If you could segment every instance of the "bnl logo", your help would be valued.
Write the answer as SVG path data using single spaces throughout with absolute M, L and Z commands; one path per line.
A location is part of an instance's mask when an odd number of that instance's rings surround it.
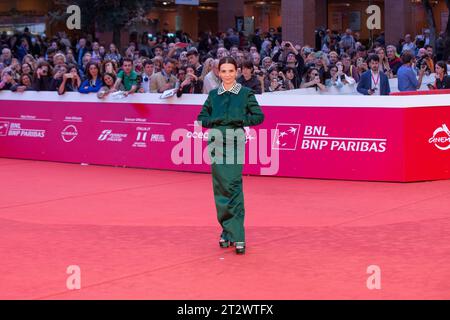
M 6 136 L 8 132 L 9 124 L 9 122 L 0 122 L 0 136 Z

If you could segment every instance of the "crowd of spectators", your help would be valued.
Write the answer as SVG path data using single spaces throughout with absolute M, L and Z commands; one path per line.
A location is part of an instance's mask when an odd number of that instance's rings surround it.
M 450 89 L 450 79 L 447 73 L 447 61 L 443 61 L 444 53 L 444 33 L 439 34 L 434 48 L 430 43 L 429 31 L 425 30 L 424 34 L 413 37 L 408 34 L 396 44 L 386 45 L 383 32 L 369 45 L 360 39 L 359 34 L 347 29 L 343 34 L 330 30 L 322 30 L 314 46 L 283 41 L 279 30 L 273 28 L 264 33 L 259 30 L 249 37 L 230 29 L 224 33 L 202 33 L 197 41 L 193 41 L 187 34 L 180 32 L 173 34 L 166 32 L 154 34 L 144 33 L 139 41 L 130 42 L 126 47 L 120 48 L 113 44 L 102 43 L 90 36 L 72 39 L 63 31 L 50 38 L 32 34 L 26 29 L 22 32 L 12 35 L 0 34 L 1 55 L 0 60 L 0 90 L 10 90 L 16 92 L 31 91 L 54 91 L 61 95 L 66 92 L 95 93 L 101 98 L 118 91 L 125 95 L 144 93 L 160 93 L 173 88 L 177 95 L 206 93 L 219 86 L 218 60 L 226 56 L 232 56 L 238 63 L 238 82 L 252 89 L 257 94 L 306 88 L 313 88 L 319 92 L 334 87 L 339 89 L 348 86 L 356 86 L 359 93 L 367 95 L 389 95 L 389 79 L 397 78 L 399 91 L 414 91 L 421 87 L 423 76 L 435 73 L 436 81 L 429 85 L 429 89 Z

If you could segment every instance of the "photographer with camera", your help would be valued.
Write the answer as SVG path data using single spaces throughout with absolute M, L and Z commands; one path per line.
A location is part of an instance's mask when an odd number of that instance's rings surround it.
M 430 56 L 425 48 L 420 48 L 418 54 L 418 58 L 416 64 L 416 70 L 420 70 L 422 66 L 425 66 L 425 72 L 428 76 L 429 75 L 434 71 L 434 62 L 432 58 Z
M 273 62 L 280 63 L 279 67 L 283 68 L 286 67 L 290 67 L 296 69 L 296 76 L 301 79 L 305 68 L 305 63 L 304 59 L 297 48 L 290 42 L 286 41 L 282 41 L 280 50 L 272 57 Z M 312 48 L 311 51 L 312 53 Z
M 183 93 L 192 94 L 197 94 L 202 93 L 203 87 L 203 81 L 199 80 L 196 74 L 196 70 L 195 66 L 191 65 L 187 67 L 186 67 L 185 71 L 186 73 L 185 80 L 180 84 L 176 94 L 178 96 L 176 97 L 181 97 Z
M 258 75 L 255 75 L 255 71 L 253 63 L 250 61 L 245 61 L 242 65 L 242 74 L 237 80 L 237 82 L 241 84 L 245 87 L 247 87 L 253 90 L 255 94 L 262 94 L 262 90 L 263 74 L 261 71 L 258 71 Z
M 416 78 L 416 74 L 413 69 L 414 57 L 409 51 L 405 51 L 402 55 L 401 59 L 403 64 L 399 69 L 397 74 L 398 78 L 398 87 L 399 91 L 417 91 L 421 86 L 423 77 L 427 68 L 426 63 L 421 63 L 419 73 L 418 79 Z
M 81 84 L 81 80 L 78 71 L 77 67 L 74 65 L 70 65 L 68 68 L 68 72 L 63 74 L 62 79 L 60 79 L 56 85 L 58 90 L 58 94 L 61 95 L 65 93 L 66 92 L 76 92 L 78 91 Z
M 355 84 L 356 81 L 351 77 L 347 76 L 343 71 L 343 66 L 342 62 L 337 62 L 337 64 L 335 65 L 331 65 L 329 69 L 330 75 L 330 79 L 325 80 L 325 86 L 328 87 L 332 87 L 334 86 L 339 89 L 345 86 L 346 85 L 350 85 Z
M 371 54 L 367 59 L 367 63 L 370 69 L 362 74 L 358 83 L 357 90 L 360 94 L 367 95 L 389 95 L 391 90 L 388 77 L 382 72 L 380 72 L 379 67 L 380 60 L 379 56 L 375 54 Z
M 280 75 L 278 67 L 274 66 L 270 68 L 269 67 L 268 73 L 264 82 L 264 92 L 284 91 L 285 90 L 283 85 L 284 79 L 284 78 Z

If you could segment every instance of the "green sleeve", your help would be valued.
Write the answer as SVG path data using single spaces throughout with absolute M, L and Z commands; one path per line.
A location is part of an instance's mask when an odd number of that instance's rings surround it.
M 211 117 L 212 107 L 210 95 L 208 95 L 208 97 L 204 104 L 200 113 L 197 118 L 197 121 L 201 122 L 201 125 L 204 127 L 208 128 L 212 128 L 213 122 L 212 124 Z
M 253 91 L 249 91 L 248 96 L 246 110 L 247 110 L 246 115 L 244 119 L 243 125 L 246 126 L 255 126 L 260 124 L 263 123 L 265 117 L 256 99 L 255 95 Z

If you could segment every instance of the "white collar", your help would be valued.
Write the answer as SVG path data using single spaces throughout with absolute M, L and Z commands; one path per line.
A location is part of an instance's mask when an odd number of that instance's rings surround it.
M 237 95 L 240 91 L 242 87 L 242 85 L 240 83 L 236 82 L 235 83 L 231 89 L 227 90 L 224 87 L 222 82 L 219 87 L 218 90 L 218 95 L 222 95 L 223 93 L 227 92 L 227 91 Z

